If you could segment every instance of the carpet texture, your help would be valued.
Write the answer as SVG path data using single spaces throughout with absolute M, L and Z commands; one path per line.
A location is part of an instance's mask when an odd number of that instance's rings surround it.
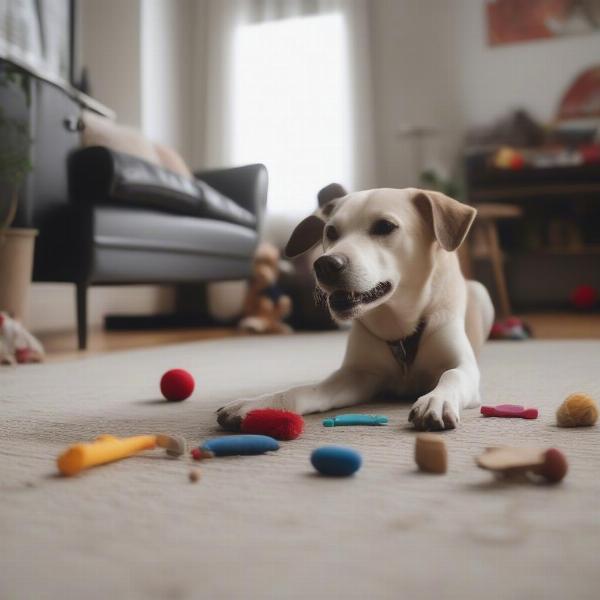
M 158 432 L 181 433 L 193 442 L 218 434 L 213 411 L 230 399 L 322 378 L 341 363 L 345 339 L 343 332 L 272 338 L 228 339 L 92 357 L 73 362 L 0 369 L 0 599 L 37 598 L 215 599 L 224 598 L 490 598 L 597 598 L 600 581 L 600 427 L 563 431 L 554 426 L 554 410 L 567 394 L 580 389 L 600 398 L 600 342 L 559 342 L 489 343 L 482 358 L 484 401 L 489 404 L 518 403 L 541 408 L 538 421 L 483 419 L 476 410 L 464 412 L 460 429 L 443 434 L 450 452 L 449 472 L 444 477 L 417 473 L 413 461 L 414 433 L 406 425 L 408 406 L 388 402 L 358 409 L 389 415 L 391 424 L 384 428 L 323 428 L 320 415 L 308 416 L 305 435 L 267 456 L 222 458 L 202 463 L 199 483 L 188 482 L 190 459 L 168 460 L 158 450 L 67 479 L 56 476 L 54 458 L 67 445 L 105 432 L 120 436 Z M 563 448 L 572 468 L 563 483 L 555 487 L 500 483 L 474 465 L 474 457 L 487 446 L 504 444 Z M 324 479 L 314 474 L 308 460 L 312 448 L 329 443 L 352 445 L 363 453 L 364 466 L 352 479 Z M 196 376 L 197 389 L 192 399 L 171 405 L 158 400 L 158 381 L 162 372 L 173 367 L 187 368 Z

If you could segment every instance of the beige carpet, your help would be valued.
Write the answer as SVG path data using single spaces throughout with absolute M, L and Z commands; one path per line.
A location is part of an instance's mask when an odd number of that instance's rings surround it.
M 273 338 L 230 339 L 92 357 L 75 362 L 0 369 L 0 599 L 274 598 L 499 598 L 548 599 L 599 598 L 600 590 L 600 427 L 582 430 L 559 430 L 553 426 L 555 407 L 567 393 L 583 388 L 600 398 L 600 342 L 537 342 L 488 344 L 483 357 L 483 385 L 486 403 L 521 403 L 542 408 L 538 421 L 482 419 L 475 410 L 465 413 L 460 429 L 444 434 L 451 455 L 447 476 L 420 475 L 413 466 L 414 433 L 405 427 L 408 408 L 390 403 L 362 409 L 389 415 L 388 428 L 322 428 L 319 416 L 308 417 L 306 435 L 269 456 L 215 459 L 204 463 L 201 482 L 188 483 L 189 459 L 174 461 L 153 453 L 98 468 L 70 480 L 55 476 L 54 457 L 68 444 L 105 432 L 121 435 L 167 431 L 178 432 L 197 442 L 216 433 L 213 410 L 238 395 L 255 393 L 319 378 L 340 363 L 345 335 L 336 333 Z M 568 454 L 572 469 L 564 482 L 557 487 L 498 484 L 474 465 L 473 457 L 486 446 L 506 443 L 560 447 Z M 312 449 L 327 442 L 352 445 L 363 453 L 364 467 L 354 478 L 342 480 L 322 479 L 312 472 L 308 458 Z M 176 405 L 157 402 L 157 381 L 162 372 L 173 365 L 189 369 L 197 378 L 198 390 L 192 399 Z

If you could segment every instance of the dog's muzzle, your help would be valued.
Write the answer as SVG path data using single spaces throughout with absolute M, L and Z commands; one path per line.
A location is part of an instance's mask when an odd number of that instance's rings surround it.
M 376 301 L 390 293 L 392 290 L 392 284 L 388 281 L 384 281 L 379 283 L 371 289 L 363 292 L 353 292 L 345 290 L 337 290 L 331 293 L 328 298 L 329 307 L 338 315 L 344 317 L 349 315 L 358 305 L 367 305 Z

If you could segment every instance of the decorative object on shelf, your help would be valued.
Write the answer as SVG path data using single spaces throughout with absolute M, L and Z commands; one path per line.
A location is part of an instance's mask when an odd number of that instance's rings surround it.
M 488 45 L 493 46 L 511 44 L 541 39 L 550 39 L 572 35 L 592 33 L 600 29 L 600 6 L 593 0 L 491 0 L 486 3 L 487 29 Z

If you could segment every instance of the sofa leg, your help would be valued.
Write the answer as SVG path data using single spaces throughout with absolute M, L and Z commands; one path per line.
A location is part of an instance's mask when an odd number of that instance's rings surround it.
M 87 347 L 87 297 L 88 283 L 76 283 L 76 300 L 77 320 L 78 346 L 79 350 L 85 350 Z

